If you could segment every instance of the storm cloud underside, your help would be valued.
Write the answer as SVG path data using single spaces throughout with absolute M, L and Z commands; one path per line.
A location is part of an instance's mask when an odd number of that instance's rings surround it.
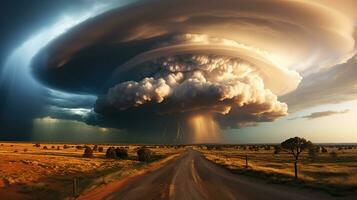
M 72 93 L 93 95 L 98 97 L 94 107 L 94 112 L 90 112 L 83 120 L 89 124 L 124 129 L 137 134 L 164 132 L 182 139 L 182 132 L 186 133 L 184 140 L 199 142 L 219 139 L 213 133 L 204 138 L 197 136 L 197 130 L 202 120 L 206 120 L 210 127 L 205 127 L 205 132 L 212 132 L 228 128 L 237 128 L 260 122 L 270 122 L 288 114 L 288 105 L 280 100 L 279 96 L 287 95 L 297 89 L 303 74 L 311 74 L 326 70 L 350 58 L 354 50 L 353 21 L 334 9 L 308 1 L 273 1 L 254 0 L 194 1 L 182 0 L 180 1 L 150 1 L 140 2 L 109 11 L 86 21 L 54 40 L 37 54 L 32 63 L 32 69 L 39 80 L 50 87 Z

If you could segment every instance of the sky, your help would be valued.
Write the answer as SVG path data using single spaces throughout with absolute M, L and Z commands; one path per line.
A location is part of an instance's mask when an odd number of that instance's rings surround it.
M 0 40 L 0 140 L 121 143 L 279 143 L 290 137 L 299 136 L 317 143 L 357 143 L 357 58 L 355 41 L 357 37 L 357 2 L 352 0 L 293 0 L 224 0 L 219 2 L 212 0 L 177 0 L 169 1 L 149 0 L 145 1 L 115 0 L 101 1 L 95 0 L 61 1 L 57 2 L 36 0 L 30 1 L 19 0 L 9 1 L 5 0 L 1 9 L 0 24 L 2 34 Z

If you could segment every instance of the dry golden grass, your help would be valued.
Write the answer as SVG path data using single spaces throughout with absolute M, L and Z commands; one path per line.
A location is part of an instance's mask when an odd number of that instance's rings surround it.
M 128 146 L 129 158 L 124 160 L 114 159 L 105 159 L 105 152 L 109 146 L 103 145 L 97 145 L 104 147 L 104 152 L 94 152 L 94 158 L 82 158 L 84 149 L 77 149 L 75 144 L 67 144 L 70 148 L 63 149 L 63 144 L 41 144 L 41 147 L 34 147 L 34 144 L 28 143 L 0 143 L 0 196 L 6 199 L 62 199 L 72 194 L 73 178 L 78 179 L 78 192 L 81 193 L 100 185 L 110 182 L 137 172 L 139 170 L 145 168 L 148 164 L 138 162 L 136 156 L 136 149 L 138 146 Z M 154 148 L 156 161 L 178 153 L 183 149 L 167 148 Z M 49 149 L 42 149 L 45 145 Z M 87 146 L 93 147 L 92 144 Z M 120 145 L 112 145 L 117 147 Z
M 292 159 L 292 156 L 286 153 L 274 154 L 274 150 L 265 150 L 261 149 L 257 151 L 253 150 L 248 150 L 229 148 L 224 148 L 221 150 L 196 149 L 203 152 L 207 159 L 223 166 L 236 173 L 259 177 L 266 179 L 274 183 L 287 183 L 304 187 L 308 187 L 321 189 L 333 195 L 348 195 L 356 193 L 357 195 L 357 149 L 338 150 L 336 147 L 327 147 L 328 153 L 318 153 L 314 159 L 310 158 L 307 153 L 302 154 L 299 164 L 299 181 L 294 181 L 294 171 Z M 248 156 L 248 167 L 246 169 L 245 156 Z M 337 152 L 337 157 L 332 156 L 331 152 Z

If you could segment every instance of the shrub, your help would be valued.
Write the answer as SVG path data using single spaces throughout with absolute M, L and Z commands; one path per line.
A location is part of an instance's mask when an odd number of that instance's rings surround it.
M 63 149 L 71 148 L 69 146 L 65 144 L 64 146 L 63 144 Z
M 264 150 L 270 150 L 272 148 L 268 145 L 264 147 Z
M 111 158 L 116 159 L 117 157 L 116 152 L 114 147 L 109 147 L 106 152 L 106 158 Z
M 338 153 L 337 155 L 337 153 L 333 151 L 333 152 L 330 153 L 330 156 L 333 158 L 337 158 Z
M 50 147 L 53 149 L 55 149 L 55 146 Z
M 320 146 L 316 146 L 316 152 L 319 153 L 321 152 L 321 147 Z
M 281 151 L 281 147 L 279 145 L 275 145 L 277 146 L 274 146 L 274 154 L 279 154 Z
M 322 153 L 327 153 L 328 152 L 326 148 L 324 147 L 322 147 L 322 151 L 321 149 Z
M 152 154 L 152 151 L 149 149 L 145 147 L 143 147 L 137 150 L 137 152 L 138 160 L 142 162 L 149 162 L 151 158 Z
M 77 144 L 76 149 L 80 150 L 84 148 L 80 145 L 78 145 Z
M 124 159 L 128 157 L 128 151 L 124 148 L 120 147 L 122 148 L 117 147 L 115 150 L 115 151 L 117 158 L 119 158 Z
M 98 147 L 98 152 L 103 152 L 104 148 L 103 150 L 103 147 Z
M 61 150 L 60 146 L 57 146 L 57 150 Z
M 26 148 L 24 148 L 23 151 L 26 152 L 29 150 Z
M 93 157 L 93 151 L 90 147 L 86 147 L 84 151 L 83 157 L 89 158 Z
M 215 148 L 217 150 L 222 150 L 222 146 L 218 145 L 216 145 Z
M 42 146 L 38 143 L 33 146 L 35 147 L 40 147 Z
M 98 145 L 94 145 L 93 150 L 93 151 L 97 151 L 98 149 Z
M 206 148 L 208 150 L 213 150 L 214 146 L 212 145 L 207 145 Z
M 309 158 L 313 160 L 314 159 L 316 158 L 317 154 L 319 151 L 319 147 L 317 147 L 313 146 L 309 148 L 308 151 Z
M 43 149 L 48 149 L 47 146 L 43 146 Z

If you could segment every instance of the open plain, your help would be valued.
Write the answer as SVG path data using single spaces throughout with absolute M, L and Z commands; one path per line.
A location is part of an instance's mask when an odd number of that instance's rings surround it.
M 189 146 L 159 145 L 152 145 L 146 147 L 154 152 L 149 162 L 139 162 L 137 152 L 141 145 L 121 145 L 107 144 L 103 145 L 83 144 L 10 143 L 4 142 L 0 145 L 0 195 L 6 199 L 42 199 L 46 198 L 57 199 L 143 199 L 218 199 L 220 193 L 226 199 L 298 199 L 353 199 L 357 193 L 357 150 L 355 146 L 325 146 L 327 152 L 310 155 L 304 152 L 299 163 L 299 179 L 295 181 L 291 156 L 285 152 L 274 153 L 274 145 L 193 145 Z M 128 150 L 128 157 L 121 159 L 114 159 L 106 158 L 106 150 L 112 146 Z M 92 157 L 87 158 L 83 157 L 85 149 L 89 148 L 94 149 Z

